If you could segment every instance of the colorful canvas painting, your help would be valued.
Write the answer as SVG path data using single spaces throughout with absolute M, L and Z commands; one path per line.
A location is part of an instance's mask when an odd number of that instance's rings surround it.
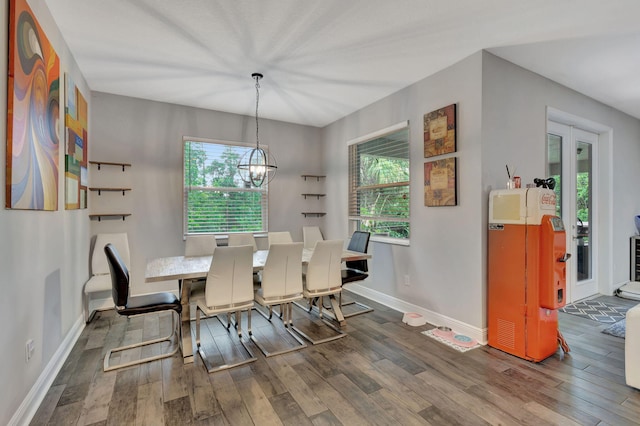
M 424 164 L 424 184 L 425 206 L 457 206 L 456 177 L 456 157 L 444 159 L 428 162 Z
M 451 104 L 449 106 L 436 110 L 424 115 L 424 158 L 450 153 L 456 152 L 456 104 Z
M 86 100 L 78 89 L 70 76 L 66 73 L 65 80 L 66 103 L 65 108 L 66 142 L 65 151 L 65 209 L 82 209 L 87 208 L 87 172 L 88 106 Z
M 59 58 L 43 31 L 25 0 L 11 0 L 9 6 L 10 12 L 8 90 L 7 140 L 6 161 L 6 207 L 14 209 L 47 210 L 58 210 L 59 139 L 58 135 L 60 83 L 59 78 Z

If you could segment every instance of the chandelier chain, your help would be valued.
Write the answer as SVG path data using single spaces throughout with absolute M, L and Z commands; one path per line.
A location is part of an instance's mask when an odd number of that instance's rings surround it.
M 255 114 L 256 124 L 256 147 L 259 148 L 259 123 L 258 116 L 259 94 L 259 90 L 260 86 L 259 84 L 260 76 L 255 76 L 256 84 L 255 83 L 256 91 L 256 110 Z

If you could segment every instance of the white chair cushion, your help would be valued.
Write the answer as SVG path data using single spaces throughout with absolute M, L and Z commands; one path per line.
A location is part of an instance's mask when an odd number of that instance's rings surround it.
M 625 375 L 627 385 L 640 389 L 640 303 L 627 312 L 626 317 L 625 350 Z
M 201 256 L 212 255 L 217 245 L 216 240 L 214 235 L 189 235 L 186 237 L 185 248 L 185 256 Z
M 112 282 L 110 274 L 103 274 L 101 275 L 95 275 L 90 278 L 85 285 L 84 290 L 85 293 L 104 291 L 111 290 L 112 288 Z
M 110 274 L 108 262 L 103 248 L 109 243 L 113 244 L 124 263 L 129 270 L 131 268 L 130 261 L 130 254 L 127 233 L 107 233 L 103 234 L 97 234 L 92 256 L 92 275 Z
M 317 241 L 320 241 L 324 239 L 319 227 L 315 226 L 303 226 L 303 236 L 304 248 L 309 249 L 313 249 Z
M 311 293 L 321 291 L 329 291 L 325 294 L 333 293 L 335 288 L 339 291 L 342 284 L 341 271 L 341 260 L 343 248 L 343 240 L 327 240 L 317 242 L 315 248 L 307 266 L 305 277 L 305 296 L 309 292 Z
M 253 249 L 253 253 L 257 251 L 257 245 L 254 237 L 252 233 L 239 233 L 235 234 L 228 234 L 228 246 L 236 246 L 251 245 Z

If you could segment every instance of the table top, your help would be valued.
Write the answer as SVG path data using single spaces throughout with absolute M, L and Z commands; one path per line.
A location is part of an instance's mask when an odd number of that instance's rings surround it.
M 207 256 L 176 256 L 152 259 L 147 262 L 145 277 L 145 282 L 150 282 L 180 279 L 190 279 L 206 277 L 211 265 L 212 255 Z M 253 262 L 254 272 L 263 269 L 268 254 L 268 250 L 259 250 L 253 253 Z M 370 254 L 344 250 L 342 257 L 342 261 L 362 260 L 371 258 Z M 308 263 L 313 253 L 312 249 L 303 249 L 302 259 L 304 264 Z

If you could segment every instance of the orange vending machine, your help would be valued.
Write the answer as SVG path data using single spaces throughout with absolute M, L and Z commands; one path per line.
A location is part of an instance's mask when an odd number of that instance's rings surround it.
M 524 188 L 491 191 L 489 205 L 488 254 L 488 345 L 522 358 L 538 363 L 556 352 L 558 345 L 557 337 L 558 323 L 557 309 L 565 306 L 566 282 L 566 262 L 570 255 L 566 253 L 565 231 L 561 218 L 555 216 L 556 197 L 552 190 L 543 188 Z

